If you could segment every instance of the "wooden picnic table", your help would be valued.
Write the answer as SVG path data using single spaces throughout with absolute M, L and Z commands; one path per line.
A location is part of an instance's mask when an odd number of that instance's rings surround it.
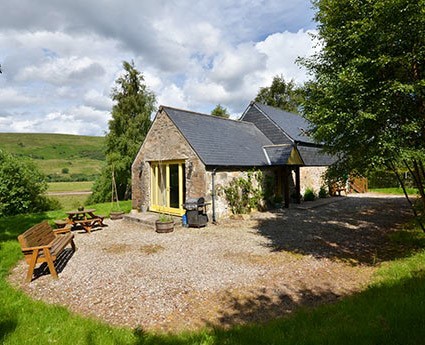
M 85 209 L 83 210 L 79 210 L 67 211 L 66 214 L 68 215 L 67 222 L 72 225 L 73 228 L 80 226 L 87 232 L 90 233 L 92 228 L 97 225 L 103 226 L 103 216 L 96 215 L 94 212 L 97 210 L 93 209 Z

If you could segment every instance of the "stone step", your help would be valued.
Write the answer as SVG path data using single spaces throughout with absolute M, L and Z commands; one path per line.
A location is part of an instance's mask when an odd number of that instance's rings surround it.
M 126 221 L 136 222 L 145 225 L 155 228 L 155 224 L 156 220 L 158 220 L 159 215 L 158 213 L 150 212 L 133 212 L 128 214 L 124 215 L 123 219 Z M 181 227 L 181 217 L 172 216 L 172 219 L 173 217 L 175 223 L 175 227 Z

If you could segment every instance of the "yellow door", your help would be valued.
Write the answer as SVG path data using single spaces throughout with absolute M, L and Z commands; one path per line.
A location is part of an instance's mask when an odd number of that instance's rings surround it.
M 185 193 L 185 167 L 183 161 L 170 161 L 166 162 L 151 162 L 151 201 L 150 210 L 158 212 L 162 212 L 182 216 L 185 212 L 182 205 L 184 203 Z

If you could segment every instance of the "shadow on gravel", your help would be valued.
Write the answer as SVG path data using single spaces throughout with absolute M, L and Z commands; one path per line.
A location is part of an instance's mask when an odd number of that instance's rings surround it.
M 314 291 L 307 289 L 297 291 L 297 300 L 287 294 L 282 293 L 271 298 L 269 294 L 258 292 L 252 296 L 247 298 L 242 298 L 236 297 L 229 293 L 225 298 L 223 304 L 231 307 L 220 311 L 220 316 L 218 326 L 226 328 L 238 325 L 249 324 L 265 323 L 271 320 L 282 317 L 292 312 L 301 306 L 307 306 L 311 307 L 326 303 L 330 303 L 336 301 L 340 296 L 331 291 Z M 206 321 L 205 322 L 210 328 L 218 325 L 216 324 L 210 324 Z
M 66 265 L 74 254 L 74 251 L 70 248 L 65 248 L 57 257 L 54 263 L 55 267 L 56 270 L 58 274 L 62 272 Z M 47 263 L 42 263 L 39 267 L 35 268 L 33 278 L 33 280 L 45 275 L 49 275 L 50 273 Z
M 286 251 L 321 258 L 338 259 L 356 265 L 360 264 L 373 265 L 379 262 L 405 256 L 415 248 L 408 248 L 401 244 L 397 244 L 390 240 L 390 234 L 394 234 L 398 230 L 412 218 L 411 212 L 405 199 L 398 197 L 350 197 L 346 200 L 310 209 L 299 209 L 295 207 L 278 212 L 276 218 L 258 220 L 257 232 L 269 240 L 268 246 L 274 251 Z

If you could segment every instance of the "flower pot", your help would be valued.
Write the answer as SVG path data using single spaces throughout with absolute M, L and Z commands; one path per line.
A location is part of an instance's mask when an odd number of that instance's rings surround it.
M 164 222 L 157 220 L 155 223 L 156 232 L 161 233 L 168 233 L 173 231 L 174 229 L 174 221 L 170 221 Z
M 110 213 L 110 218 L 111 220 L 115 220 L 122 219 L 124 214 L 124 212 L 122 211 L 113 211 L 111 212 Z

